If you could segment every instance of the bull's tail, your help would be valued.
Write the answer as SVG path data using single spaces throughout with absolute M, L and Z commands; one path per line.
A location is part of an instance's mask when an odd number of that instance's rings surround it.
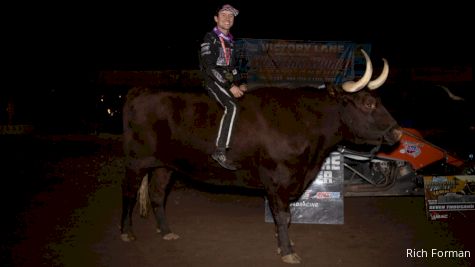
M 138 190 L 139 208 L 140 212 L 140 216 L 144 218 L 148 216 L 148 208 L 150 205 L 149 193 L 148 191 L 149 187 L 149 183 L 148 174 L 146 174 L 142 179 L 141 185 Z

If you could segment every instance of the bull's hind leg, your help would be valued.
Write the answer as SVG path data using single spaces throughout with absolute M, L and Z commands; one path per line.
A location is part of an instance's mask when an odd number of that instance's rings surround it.
M 161 233 L 164 240 L 174 240 L 179 238 L 179 236 L 171 231 L 166 216 L 165 209 L 171 177 L 172 172 L 168 169 L 164 168 L 157 168 L 152 171 L 150 179 L 150 186 L 149 195 L 151 202 L 151 204 L 157 224 L 157 232 Z
M 140 180 L 141 175 L 134 171 L 126 167 L 126 173 L 123 181 L 122 182 L 122 204 L 121 227 L 121 239 L 126 242 L 132 241 L 136 239 L 135 235 L 133 234 L 132 227 L 132 223 L 133 211 L 137 201 L 137 191 L 139 186 Z

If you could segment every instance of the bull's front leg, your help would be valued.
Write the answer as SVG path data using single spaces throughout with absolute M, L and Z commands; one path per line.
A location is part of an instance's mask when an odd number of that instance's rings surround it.
M 274 192 L 274 195 L 268 195 L 269 203 L 274 220 L 275 225 L 276 229 L 276 234 L 278 246 L 279 251 L 283 262 L 295 264 L 300 263 L 301 259 L 293 250 L 289 235 L 289 229 L 291 217 L 290 209 L 289 205 L 290 203 L 288 198 L 280 196 Z
M 124 195 L 123 197 L 122 195 L 122 206 L 121 227 L 121 239 L 126 242 L 133 241 L 136 239 L 136 238 L 132 230 L 132 216 L 134 207 L 136 203 L 136 197 L 134 196 L 128 196 Z
M 179 238 L 179 235 L 172 232 L 169 226 L 166 216 L 165 209 L 168 187 L 170 183 L 171 177 L 171 171 L 165 168 L 157 168 L 152 171 L 151 180 L 151 186 L 149 192 L 149 196 L 151 201 L 151 205 L 154 213 L 157 225 L 157 233 L 162 234 L 164 240 L 174 240 Z

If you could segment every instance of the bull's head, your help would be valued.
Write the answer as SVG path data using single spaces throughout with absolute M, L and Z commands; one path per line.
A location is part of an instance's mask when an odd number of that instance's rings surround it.
M 370 58 L 364 50 L 361 50 L 366 60 L 366 67 L 364 75 L 357 81 L 347 81 L 342 84 L 342 89 L 347 92 L 339 96 L 343 102 L 343 108 L 341 116 L 344 126 L 344 134 L 356 143 L 363 144 L 379 145 L 383 142 L 392 145 L 400 140 L 402 133 L 397 123 L 382 104 L 379 98 L 376 97 L 372 91 L 382 86 L 388 77 L 389 69 L 386 59 L 383 59 L 384 63 L 383 69 L 381 75 L 377 78 L 371 81 L 372 74 L 373 70 Z M 366 87 L 370 90 L 361 90 Z

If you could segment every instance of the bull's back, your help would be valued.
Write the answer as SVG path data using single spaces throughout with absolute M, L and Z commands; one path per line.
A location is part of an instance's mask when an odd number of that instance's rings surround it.
M 204 92 L 188 93 L 157 91 L 145 88 L 134 88 L 129 92 L 124 109 L 124 150 L 129 159 L 142 162 L 141 166 L 155 167 L 159 165 L 166 165 L 192 174 L 197 178 L 204 174 L 203 180 L 211 181 L 215 176 L 219 184 L 223 181 L 236 181 L 240 185 L 258 185 L 255 172 L 259 166 L 259 161 L 266 157 L 281 161 L 299 157 L 308 145 L 308 135 L 316 129 L 309 130 L 308 121 L 316 121 L 314 115 L 308 114 L 309 109 L 321 108 L 322 105 L 312 103 L 320 98 L 314 93 L 284 90 L 276 88 L 261 89 L 248 93 L 238 100 L 241 110 L 233 137 L 229 156 L 244 166 L 243 170 L 234 173 L 223 169 L 212 160 L 210 156 L 215 147 L 215 141 L 223 109 Z
M 204 92 L 196 93 L 187 93 L 163 91 L 145 88 L 133 88 L 129 93 L 123 110 L 124 128 L 124 151 L 129 160 L 140 161 L 147 161 L 149 166 L 165 165 L 177 168 L 195 169 L 199 166 L 208 165 L 208 159 L 213 149 L 214 139 L 218 128 L 219 116 L 223 110 L 218 110 L 216 104 L 210 101 L 209 97 Z

